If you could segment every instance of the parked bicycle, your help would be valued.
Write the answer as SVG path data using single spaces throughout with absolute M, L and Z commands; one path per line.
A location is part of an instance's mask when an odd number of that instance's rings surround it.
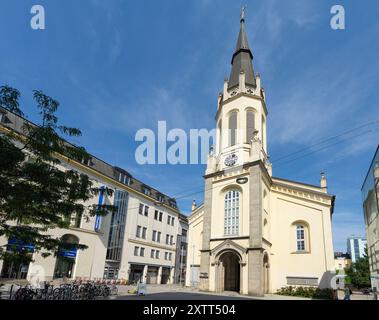
M 44 288 L 33 288 L 29 285 L 20 288 L 15 292 L 14 297 L 15 300 L 92 300 L 99 297 L 107 297 L 118 294 L 118 289 L 116 284 L 108 284 L 103 281 L 89 281 L 85 282 L 79 281 L 75 281 L 71 283 L 65 283 L 55 287 L 49 284 L 45 284 Z

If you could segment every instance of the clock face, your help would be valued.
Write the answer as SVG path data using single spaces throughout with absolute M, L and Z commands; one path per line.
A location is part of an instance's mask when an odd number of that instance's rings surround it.
M 232 166 L 237 163 L 238 159 L 237 155 L 236 154 L 232 154 L 226 157 L 224 162 L 226 166 Z

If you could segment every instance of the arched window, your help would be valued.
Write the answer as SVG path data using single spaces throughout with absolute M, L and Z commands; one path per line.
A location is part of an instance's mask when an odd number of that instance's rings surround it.
M 305 226 L 301 224 L 297 224 L 296 227 L 296 250 L 299 251 L 306 251 L 306 230 Z
M 238 235 L 239 231 L 239 192 L 235 190 L 232 190 L 227 192 L 225 196 L 224 215 L 224 234 L 227 235 Z
M 234 146 L 236 143 L 236 139 L 237 121 L 237 112 L 232 112 L 230 116 L 229 117 L 229 146 Z
M 250 144 L 252 139 L 253 139 L 255 127 L 255 113 L 252 111 L 250 110 L 246 112 L 246 143 L 248 143 Z

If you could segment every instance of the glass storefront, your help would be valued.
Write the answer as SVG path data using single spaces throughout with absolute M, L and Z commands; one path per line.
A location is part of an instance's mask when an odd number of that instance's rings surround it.
M 3 262 L 0 278 L 16 279 L 26 279 L 28 272 L 29 268 L 29 264 L 10 257 L 6 256 Z M 7 248 L 7 252 L 24 251 L 28 255 L 32 255 L 34 251 L 34 245 L 32 244 L 25 243 L 22 241 L 18 240 L 14 237 L 10 237 L 8 241 Z
M 3 263 L 2 271 L 1 274 L 1 278 L 16 279 L 26 279 L 29 267 L 29 264 L 24 264 L 20 262 L 18 262 L 10 261 L 9 259 L 5 259 Z
M 54 272 L 54 278 L 73 278 L 74 268 L 77 254 L 77 250 L 74 245 L 71 249 L 69 244 L 78 244 L 79 240 L 76 236 L 72 235 L 63 235 L 62 240 L 65 244 L 64 248 L 60 248 L 58 252 Z
M 75 258 L 64 257 L 62 256 L 58 256 L 57 259 L 54 274 L 54 278 L 72 278 L 74 265 L 75 265 Z

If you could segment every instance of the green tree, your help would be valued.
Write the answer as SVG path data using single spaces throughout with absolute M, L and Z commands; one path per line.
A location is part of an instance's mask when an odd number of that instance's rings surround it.
M 357 259 L 356 262 L 352 264 L 350 268 L 346 269 L 346 274 L 349 279 L 348 279 L 353 286 L 357 288 L 361 288 L 370 287 L 371 284 L 370 281 L 369 258 L 368 257 L 367 247 L 366 246 L 365 251 L 365 252 L 362 258 Z
M 93 186 L 92 182 L 87 175 L 73 170 L 63 170 L 59 168 L 61 162 L 56 155 L 63 155 L 76 160 L 88 159 L 89 156 L 85 149 L 71 144 L 66 141 L 64 137 L 81 136 L 80 129 L 60 125 L 56 115 L 59 105 L 57 101 L 40 91 L 33 91 L 33 98 L 37 105 L 41 118 L 41 122 L 38 126 L 25 121 L 22 134 L 5 130 L 0 136 L 0 235 L 12 240 L 8 246 L 0 248 L 0 259 L 10 259 L 15 262 L 29 263 L 31 259 L 27 245 L 32 245 L 35 251 L 40 252 L 44 257 L 57 253 L 59 249 L 86 249 L 85 244 L 71 244 L 63 243 L 62 239 L 52 236 L 49 230 L 56 228 L 69 228 L 72 215 L 80 216 L 86 218 L 97 214 L 103 216 L 116 209 L 110 205 L 86 205 L 86 201 L 95 196 L 101 191 Z M 0 106 L 19 115 L 23 115 L 19 105 L 20 92 L 8 86 L 1 86 L 0 91 Z M 103 192 L 110 195 L 113 191 L 106 188 Z

